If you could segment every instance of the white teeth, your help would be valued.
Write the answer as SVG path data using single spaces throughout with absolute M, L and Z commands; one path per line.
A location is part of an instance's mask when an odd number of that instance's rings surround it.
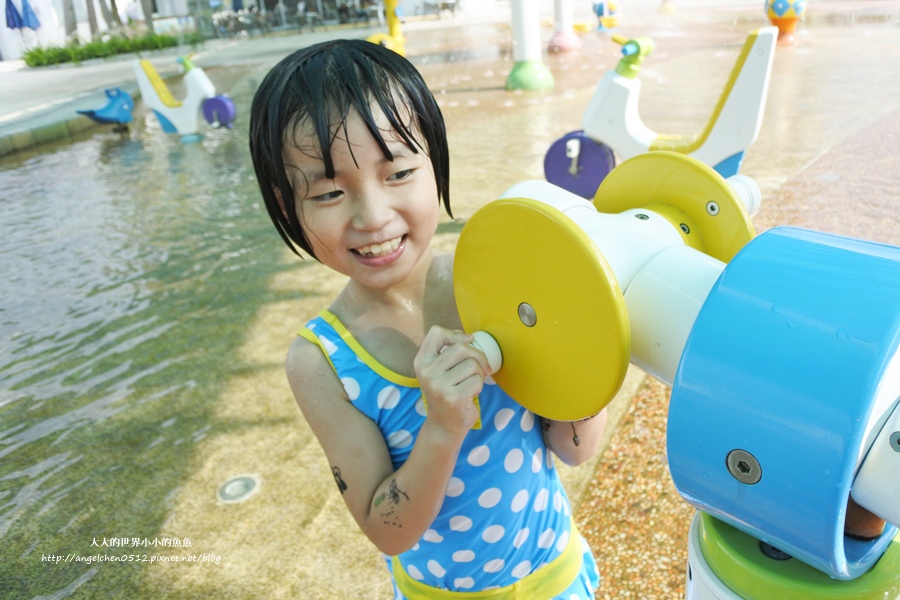
M 369 245 L 357 248 L 357 252 L 362 255 L 372 257 L 376 257 L 395 251 L 401 243 L 402 237 L 398 237 L 391 240 L 378 244 Z

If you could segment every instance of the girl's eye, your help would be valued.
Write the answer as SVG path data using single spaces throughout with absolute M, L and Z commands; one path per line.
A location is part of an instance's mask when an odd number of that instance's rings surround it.
M 388 178 L 389 181 L 400 181 L 408 178 L 413 174 L 414 169 L 406 169 L 395 173 Z
M 341 196 L 343 192 L 340 190 L 334 190 L 323 194 L 308 198 L 308 200 L 320 202 L 324 202 L 335 199 Z

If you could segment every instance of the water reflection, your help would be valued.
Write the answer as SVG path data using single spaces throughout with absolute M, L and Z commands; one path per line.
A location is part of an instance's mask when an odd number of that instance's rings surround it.
M 265 282 L 278 267 L 279 250 L 259 202 L 246 145 L 246 110 L 250 96 L 234 97 L 241 111 L 234 130 L 210 131 L 200 144 L 184 144 L 162 132 L 154 118 L 139 119 L 127 137 L 98 130 L 70 142 L 0 159 L 0 256 L 4 274 L 0 285 L 0 590 L 11 598 L 73 592 L 75 588 L 134 591 L 136 566 L 120 565 L 114 570 L 95 569 L 84 563 L 43 565 L 41 555 L 91 552 L 92 541 L 100 537 L 157 537 L 166 508 L 166 500 L 190 464 L 190 447 L 210 431 L 210 409 L 222 380 L 243 366 L 233 355 L 248 320 L 268 297 Z

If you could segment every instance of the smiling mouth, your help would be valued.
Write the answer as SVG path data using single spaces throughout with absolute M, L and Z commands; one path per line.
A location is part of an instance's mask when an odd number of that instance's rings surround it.
M 397 250 L 405 237 L 405 235 L 377 244 L 373 244 L 360 247 L 352 250 L 355 253 L 367 258 L 373 258 L 382 256 L 388 254 Z

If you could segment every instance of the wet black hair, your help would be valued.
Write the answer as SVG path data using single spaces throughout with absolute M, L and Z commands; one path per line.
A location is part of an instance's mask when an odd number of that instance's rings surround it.
M 351 111 L 356 111 L 388 160 L 393 158 L 376 123 L 373 107 L 382 111 L 398 137 L 414 152 L 424 151 L 431 161 L 436 181 L 438 196 L 448 213 L 452 215 L 449 202 L 449 160 L 444 120 L 437 104 L 422 77 L 412 64 L 394 51 L 365 40 L 333 40 L 298 50 L 280 61 L 264 78 L 253 99 L 250 118 L 250 151 L 258 183 L 270 217 L 285 243 L 297 254 L 302 250 L 315 257 L 294 207 L 294 190 L 284 162 L 284 152 L 294 141 L 299 126 L 308 127 L 315 133 L 327 177 L 333 179 L 335 172 L 330 149 L 337 130 L 344 126 Z M 284 209 L 278 201 L 278 193 L 284 201 Z

